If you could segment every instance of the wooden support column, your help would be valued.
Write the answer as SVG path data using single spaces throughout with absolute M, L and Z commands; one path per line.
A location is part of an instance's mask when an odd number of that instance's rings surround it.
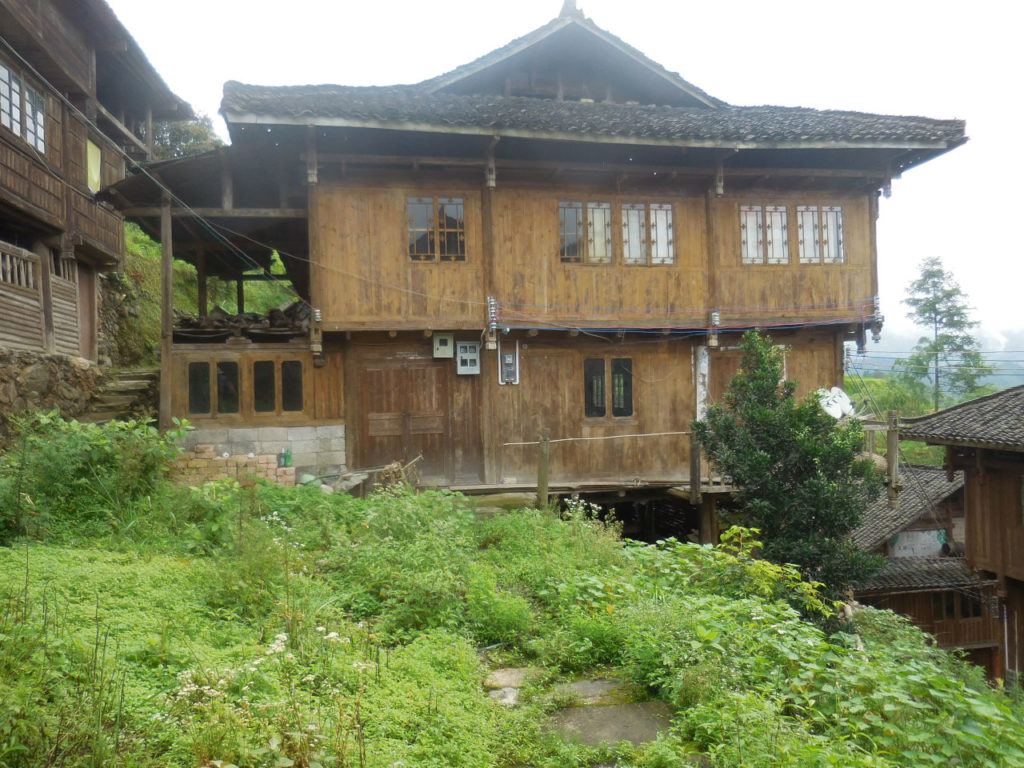
M 208 315 L 208 279 L 206 257 L 204 249 L 201 245 L 197 250 L 196 257 L 198 285 L 197 296 L 198 311 L 200 319 L 205 319 Z
M 245 311 L 245 303 L 244 278 L 240 276 L 236 281 L 236 311 L 239 315 Z
M 233 177 L 228 154 L 228 148 L 222 148 L 219 150 L 220 170 L 221 200 L 221 207 L 226 211 L 233 209 Z
M 548 494 L 549 484 L 550 433 L 549 428 L 544 428 L 541 432 L 538 444 L 537 496 L 536 500 L 537 508 L 543 510 L 548 508 L 549 500 Z
M 47 352 L 55 352 L 55 340 L 52 297 L 52 286 L 51 279 L 53 267 L 53 255 L 50 248 L 38 241 L 32 251 L 39 257 L 39 288 L 42 313 L 42 325 L 43 347 Z M 61 249 L 63 250 L 66 236 L 61 237 Z
M 711 495 L 703 498 L 699 506 L 699 544 L 717 544 L 719 539 L 719 532 L 717 508 L 717 501 L 715 496 Z
M 173 341 L 173 255 L 171 201 L 168 194 L 164 193 L 161 205 L 161 240 L 162 250 L 161 273 L 161 367 L 159 413 L 159 428 L 164 429 L 170 428 L 171 421 L 172 363 Z
M 495 254 L 495 246 L 493 212 L 493 200 L 496 183 L 496 171 L 494 163 L 494 151 L 500 137 L 495 136 L 490 143 L 487 155 L 487 163 L 481 201 L 482 247 L 482 260 L 484 284 L 488 297 L 496 296 L 497 290 L 494 264 Z M 483 465 L 484 483 L 497 483 L 500 470 L 500 450 L 493 438 L 493 427 L 498 421 L 494 411 L 499 408 L 500 388 L 493 367 L 487 366 L 491 370 L 481 377 L 482 391 L 482 417 L 480 421 L 480 429 L 483 448 Z
M 887 450 L 886 454 L 887 464 L 888 494 L 888 505 L 890 509 L 897 509 L 899 505 L 900 478 L 899 473 L 899 442 L 898 419 L 896 410 L 889 410 L 887 424 Z

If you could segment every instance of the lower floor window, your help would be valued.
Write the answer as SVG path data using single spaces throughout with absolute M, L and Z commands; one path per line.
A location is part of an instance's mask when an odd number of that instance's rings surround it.
M 627 417 L 633 415 L 633 362 L 631 358 L 613 358 L 609 360 L 602 358 L 584 359 L 585 416 L 589 418 L 600 418 L 606 416 L 610 408 L 612 417 Z M 605 385 L 610 379 L 610 387 Z
M 188 413 L 193 415 L 206 414 L 237 414 L 250 410 L 254 413 L 274 413 L 301 412 L 304 406 L 303 383 L 303 362 L 296 360 L 254 360 L 250 364 L 244 360 L 241 366 L 238 361 L 190 362 L 187 368 Z

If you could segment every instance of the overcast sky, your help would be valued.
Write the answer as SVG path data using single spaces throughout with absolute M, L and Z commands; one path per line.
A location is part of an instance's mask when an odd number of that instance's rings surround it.
M 1024 239 L 1017 238 L 1022 164 L 1017 136 L 1022 123 L 1018 81 L 1024 70 L 1019 36 L 1024 5 L 988 0 L 954 4 L 940 0 L 861 0 L 857 3 L 795 0 L 744 2 L 660 2 L 653 0 L 577 0 L 580 9 L 597 24 L 712 95 L 736 105 L 765 104 L 966 119 L 970 143 L 911 171 L 893 183 L 892 198 L 882 201 L 878 225 L 880 289 L 887 330 L 912 331 L 901 300 L 923 257 L 939 255 L 968 295 L 985 337 L 1024 327 L 1021 290 L 1024 273 Z M 296 0 L 174 0 L 168 4 L 134 0 L 107 0 L 173 90 L 224 129 L 217 111 L 224 80 L 273 85 L 319 83 L 378 85 L 415 82 L 446 72 L 546 23 L 560 12 L 562 0 L 522 0 L 502 3 L 462 0 L 440 2 Z

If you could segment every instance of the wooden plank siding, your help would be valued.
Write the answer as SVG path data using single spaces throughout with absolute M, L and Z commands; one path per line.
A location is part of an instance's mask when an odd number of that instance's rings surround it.
M 63 279 L 56 276 L 51 276 L 51 289 L 55 348 L 58 353 L 78 356 L 80 352 L 78 283 Z
M 435 190 L 353 188 L 338 184 L 319 184 L 310 193 L 310 248 L 318 257 L 311 266 L 312 303 L 323 310 L 324 326 L 328 331 L 362 328 L 390 329 L 455 328 L 482 327 L 486 317 L 486 296 L 483 285 L 479 190 L 450 188 Z M 406 198 L 425 195 L 460 196 L 465 200 L 466 261 L 452 262 L 435 261 L 413 262 L 408 254 Z
M 483 327 L 487 295 L 495 294 L 506 323 L 525 328 L 707 328 L 712 310 L 720 311 L 722 325 L 768 325 L 794 321 L 838 321 L 865 316 L 873 309 L 870 195 L 781 194 L 722 198 L 650 192 L 618 193 L 603 188 L 567 187 L 558 190 L 518 186 L 499 187 L 492 192 L 493 266 L 484 267 L 481 195 L 477 189 L 395 183 L 386 189 L 324 181 L 315 187 L 310 200 L 310 246 L 319 257 L 312 268 L 313 303 L 324 310 L 325 330 L 455 328 Z M 466 256 L 465 262 L 412 261 L 408 254 L 406 198 L 427 195 L 464 197 Z M 608 202 L 611 206 L 613 257 L 609 264 L 563 263 L 559 254 L 559 200 Z M 623 263 L 620 210 L 626 203 L 656 203 L 672 205 L 674 263 L 637 266 Z M 753 201 L 789 206 L 789 264 L 742 264 L 739 205 Z M 795 206 L 805 204 L 842 206 L 845 261 L 835 264 L 800 264 Z M 717 243 L 709 247 L 709 215 Z

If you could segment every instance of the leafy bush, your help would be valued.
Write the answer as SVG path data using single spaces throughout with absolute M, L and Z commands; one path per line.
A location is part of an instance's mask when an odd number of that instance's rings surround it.
M 12 418 L 11 449 L 0 455 L 0 543 L 8 543 L 13 537 L 24 534 L 61 533 L 72 527 L 103 529 L 124 509 L 151 494 L 169 473 L 170 461 L 179 451 L 174 443 L 180 432 L 161 433 L 149 423 L 137 421 L 115 421 L 102 425 L 65 421 L 55 411 Z

